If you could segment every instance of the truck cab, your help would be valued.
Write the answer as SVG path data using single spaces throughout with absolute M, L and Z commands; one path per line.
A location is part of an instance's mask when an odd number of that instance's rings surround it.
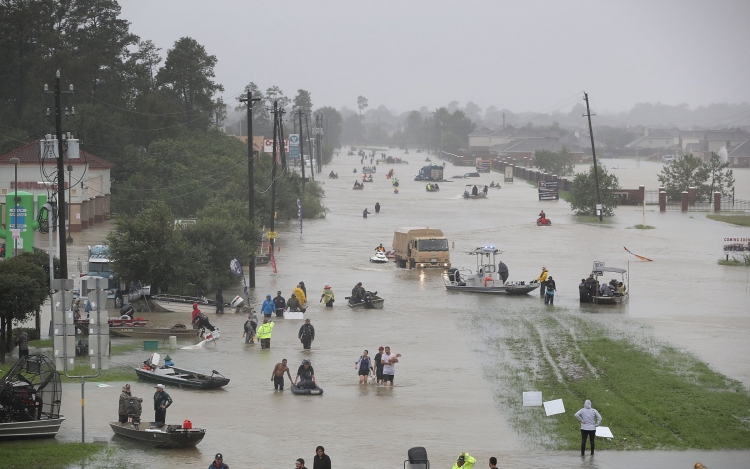
M 395 260 L 398 267 L 407 268 L 439 268 L 446 269 L 450 268 L 450 257 L 448 240 L 443 235 L 442 230 L 426 228 L 400 228 L 395 231 L 393 244 Z

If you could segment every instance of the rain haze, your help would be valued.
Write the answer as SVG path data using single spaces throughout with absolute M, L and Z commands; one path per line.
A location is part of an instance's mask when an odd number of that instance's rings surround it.
M 583 90 L 589 93 L 598 112 L 623 112 L 642 102 L 695 106 L 750 101 L 750 89 L 745 81 L 750 71 L 750 56 L 742 52 L 750 37 L 745 21 L 750 15 L 750 1 L 703 2 L 661 1 L 598 2 L 556 1 L 508 2 L 486 1 L 455 2 L 385 1 L 367 3 L 343 1 L 311 2 L 248 2 L 240 0 L 202 1 L 122 1 L 122 17 L 132 22 L 131 31 L 161 48 L 162 57 L 179 37 L 191 36 L 218 58 L 215 80 L 225 86 L 225 101 L 241 92 L 251 80 L 262 89 L 276 84 L 290 97 L 300 88 L 311 91 L 314 105 L 355 108 L 357 96 L 366 95 L 372 109 L 382 105 L 397 112 L 442 106 L 455 99 L 462 106 L 471 101 L 485 109 L 490 105 L 519 112 L 542 111 Z

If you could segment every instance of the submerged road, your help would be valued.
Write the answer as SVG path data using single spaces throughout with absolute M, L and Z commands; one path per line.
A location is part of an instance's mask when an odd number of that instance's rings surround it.
M 207 311 L 223 333 L 218 343 L 196 351 L 168 351 L 178 366 L 207 371 L 215 369 L 232 379 L 227 388 L 215 391 L 168 390 L 175 402 L 167 413 L 169 422 L 188 420 L 208 433 L 197 449 L 185 451 L 148 450 L 114 437 L 113 441 L 133 467 L 206 467 L 218 451 L 232 468 L 293 466 L 295 458 L 303 457 L 310 468 L 316 445 L 323 445 L 336 467 L 353 466 L 376 469 L 402 467 L 408 447 L 425 446 L 434 467 L 449 467 L 463 450 L 477 457 L 477 467 L 485 467 L 490 456 L 497 456 L 503 467 L 689 467 L 698 460 L 710 467 L 746 467 L 750 452 L 597 452 L 595 459 L 582 462 L 575 452 L 544 451 L 517 435 L 494 398 L 493 382 L 487 379 L 481 333 L 474 333 L 468 325 L 473 311 L 491 311 L 499 305 L 542 311 L 546 309 L 536 293 L 525 297 L 492 297 L 446 292 L 438 271 L 405 270 L 367 262 L 379 242 L 390 248 L 394 228 L 406 226 L 441 228 L 454 247 L 451 252 L 453 266 L 474 269 L 474 258 L 463 254 L 478 246 L 493 245 L 505 252 L 498 257 L 510 267 L 510 280 L 532 280 L 545 265 L 558 284 L 555 306 L 564 314 L 578 315 L 625 329 L 646 324 L 657 338 L 693 353 L 725 375 L 750 385 L 750 349 L 747 269 L 717 266 L 724 236 L 747 236 L 747 229 L 707 220 L 704 213 L 658 213 L 658 207 L 647 207 L 647 222 L 654 230 L 628 229 L 642 220 L 640 207 L 620 207 L 611 223 L 602 226 L 576 221 L 565 202 L 538 202 L 535 188 L 521 179 L 490 192 L 486 200 L 463 200 L 463 180 L 440 184 L 441 191 L 429 193 L 413 177 L 428 155 L 387 151 L 411 164 L 380 165 L 373 181 L 361 191 L 351 190 L 355 178 L 361 179 L 360 157 L 337 156 L 321 175 L 329 213 L 325 219 L 305 220 L 301 234 L 296 221 L 278 227 L 277 275 L 267 266 L 259 267 L 253 301 L 257 310 L 266 293 L 289 295 L 299 281 L 305 281 L 311 305 L 307 314 L 317 331 L 311 351 L 304 351 L 296 337 L 301 321 L 277 320 L 270 351 L 261 351 L 259 345 L 245 345 L 241 335 L 244 318 L 230 313 L 218 317 Z M 577 283 L 590 272 L 594 259 L 631 270 L 631 303 L 614 309 L 579 307 Z M 354 363 L 365 348 L 374 356 L 380 344 L 402 354 L 393 388 L 358 385 Z M 92 383 L 86 385 L 86 436 L 112 436 L 107 422 L 115 419 L 121 382 L 104 388 Z M 324 396 L 296 396 L 272 391 L 271 370 L 284 357 L 294 373 L 303 357 L 311 360 Z M 67 440 L 80 439 L 80 385 L 65 385 L 64 412 L 67 419 L 57 438 Z M 623 188 L 651 183 L 661 164 L 616 159 Z M 383 311 L 351 311 L 343 299 L 359 281 L 386 299 Z M 78 235 L 72 253 L 103 240 L 103 230 L 98 227 Z M 133 373 L 133 394 L 144 398 L 144 417 L 150 416 L 151 386 L 136 381 Z M 189 321 L 184 314 L 140 314 L 158 325 Z M 331 284 L 338 300 L 331 311 L 317 303 L 324 283 Z M 114 363 L 138 364 L 148 352 L 112 358 Z M 394 194 L 385 174 L 392 167 L 400 181 L 399 194 Z M 555 225 L 538 228 L 534 222 L 541 207 Z M 735 171 L 738 186 L 750 187 L 750 171 Z M 502 182 L 501 174 L 491 173 L 466 182 Z M 362 219 L 362 211 L 380 202 L 382 212 Z M 655 261 L 645 264 L 624 251 L 624 246 Z M 447 177 L 473 171 L 448 165 Z M 339 173 L 339 180 L 326 179 L 331 169 Z M 574 426 L 571 409 L 581 403 L 566 403 Z

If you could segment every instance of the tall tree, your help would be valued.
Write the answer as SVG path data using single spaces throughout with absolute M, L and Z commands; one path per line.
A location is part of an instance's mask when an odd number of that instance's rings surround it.
M 0 263 L 0 319 L 0 358 L 4 359 L 5 354 L 12 349 L 12 325 L 13 321 L 22 322 L 28 320 L 34 312 L 39 312 L 47 297 L 49 289 L 49 278 L 44 269 L 38 265 L 34 254 L 22 254 Z
M 368 107 L 368 99 L 363 96 L 360 95 L 357 99 L 357 106 L 359 110 L 360 116 L 360 120 L 362 115 L 362 111 Z
M 333 148 L 339 148 L 341 145 L 342 126 L 343 120 L 340 112 L 332 107 L 324 107 L 315 111 L 315 115 L 320 115 L 322 120 L 324 144 Z
M 588 172 L 580 173 L 576 174 L 573 182 L 571 208 L 578 215 L 584 215 L 593 216 L 597 215 L 596 210 L 597 200 L 596 179 L 593 165 L 591 165 Z M 602 214 L 605 216 L 614 216 L 614 210 L 617 206 L 618 198 L 614 192 L 620 188 L 618 178 L 613 174 L 609 174 L 604 166 L 598 166 L 599 189 L 603 208 Z
M 246 98 L 249 91 L 253 98 L 259 98 L 262 100 L 253 105 L 253 134 L 263 136 L 270 136 L 272 133 L 272 126 L 270 114 L 268 110 L 269 107 L 264 95 L 259 88 L 254 82 L 250 82 L 245 88 L 242 95 L 236 98 L 238 103 L 234 108 L 235 111 L 242 111 L 241 125 L 244 130 L 244 135 L 248 135 L 247 134 L 246 104 L 239 102 L 239 98 Z
M 293 111 L 295 112 L 301 109 L 303 113 L 309 115 L 312 109 L 312 103 L 311 96 L 310 92 L 303 89 L 299 89 L 293 101 Z
M 278 102 L 279 109 L 286 109 L 289 104 L 291 103 L 291 99 L 284 95 L 283 91 L 277 86 L 272 86 L 266 90 L 265 99 L 265 103 L 264 103 L 267 108 L 272 108 L 274 100 Z
M 572 153 L 564 146 L 559 152 L 554 152 L 546 150 L 539 150 L 534 153 L 534 158 L 533 162 L 534 166 L 547 173 L 560 176 L 565 176 L 573 174 L 574 162 Z
M 730 195 L 733 191 L 735 181 L 733 175 L 733 171 L 729 169 L 730 163 L 729 161 L 722 163 L 718 154 L 712 151 L 710 160 L 706 165 L 708 178 L 703 191 L 703 196 L 710 196 L 715 192 L 720 192 L 725 196 Z
M 175 42 L 174 47 L 168 51 L 164 67 L 157 73 L 157 84 L 163 89 L 168 90 L 181 100 L 186 114 L 185 124 L 194 129 L 200 125 L 207 126 L 212 120 L 217 103 L 213 98 L 216 93 L 224 90 L 223 86 L 214 82 L 214 68 L 217 62 L 216 56 L 208 54 L 203 46 L 193 39 L 188 37 L 184 37 Z M 202 124 L 195 124 L 195 121 L 202 121 Z
M 701 159 L 691 154 L 687 154 L 680 158 L 678 158 L 671 164 L 664 166 L 658 177 L 659 182 L 664 186 L 669 198 L 673 200 L 679 200 L 683 191 L 687 191 L 691 187 L 702 188 L 706 182 L 709 176 L 707 167 Z

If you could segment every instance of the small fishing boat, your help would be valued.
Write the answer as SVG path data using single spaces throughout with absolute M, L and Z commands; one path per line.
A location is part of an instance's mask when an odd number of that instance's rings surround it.
M 151 302 L 156 304 L 160 307 L 169 312 L 183 312 L 188 313 L 192 312 L 192 307 L 193 303 L 198 303 L 199 307 L 207 306 L 216 307 L 216 302 L 207 298 L 201 294 L 201 295 L 195 297 L 163 294 L 150 296 Z
M 377 263 L 388 263 L 389 261 L 387 257 L 385 252 L 379 251 L 374 254 L 375 255 L 370 258 L 370 262 Z
M 360 185 L 355 185 L 353 188 L 353 190 L 362 190 L 364 189 L 364 185 L 362 184 L 358 184 Z
M 465 186 L 463 194 L 463 198 L 468 199 L 478 199 L 487 197 L 487 190 L 484 189 L 489 186 L 482 186 L 469 184 Z
M 540 287 L 539 283 L 528 283 L 524 281 L 508 282 L 508 270 L 506 265 L 500 261 L 496 266 L 496 256 L 500 251 L 493 246 L 476 247 L 470 254 L 476 256 L 477 266 L 476 274 L 468 269 L 460 269 L 452 268 L 442 274 L 446 290 L 478 293 L 524 295 Z
M 138 317 L 138 318 L 123 319 L 117 318 L 109 318 L 108 323 L 110 327 L 144 327 L 148 324 L 149 320 L 147 319 Z M 79 319 L 74 321 L 74 324 L 80 328 L 85 327 L 87 331 L 90 323 L 90 320 L 86 318 L 87 319 Z
M 348 304 L 351 308 L 374 309 L 383 309 L 384 303 L 384 298 L 377 296 L 377 292 L 366 292 L 364 301 L 359 302 L 355 302 L 348 296 L 344 298 L 348 300 Z
M 109 327 L 110 337 L 137 338 L 151 338 L 156 339 L 163 338 L 167 338 L 171 336 L 182 337 L 194 337 L 199 335 L 201 330 L 183 327 L 175 327 L 180 325 L 176 325 L 172 327 L 151 327 L 133 326 Z M 88 334 L 88 326 L 81 325 L 77 327 L 82 330 L 84 334 Z
M 593 304 L 612 305 L 622 304 L 628 301 L 629 297 L 629 272 L 625 269 L 614 267 L 607 267 L 604 262 L 595 261 L 593 268 L 592 273 L 597 281 L 597 285 L 599 285 L 599 277 L 603 277 L 605 273 L 612 273 L 620 275 L 620 281 L 627 287 L 624 294 L 613 293 L 612 295 L 602 295 L 597 287 L 597 295 L 592 297 Z M 612 279 L 609 283 L 612 288 L 612 283 L 617 282 L 617 279 Z
M 22 438 L 45 437 L 55 437 L 65 418 L 59 414 L 61 405 L 62 391 L 60 377 L 52 360 L 42 354 L 33 354 L 19 359 L 0 380 L 0 441 Z
M 323 395 L 323 389 L 316 385 L 315 389 L 306 389 L 300 388 L 293 384 L 291 387 L 291 392 L 296 395 Z
M 116 422 L 110 422 L 110 426 L 116 435 L 145 443 L 157 448 L 183 448 L 197 445 L 205 437 L 205 429 L 193 428 L 183 428 L 183 425 L 166 425 L 159 427 L 155 422 L 128 422 L 124 423 Z
M 166 366 L 149 370 L 137 368 L 135 370 L 138 378 L 147 381 L 157 383 L 163 383 L 170 386 L 193 389 L 215 389 L 220 388 L 228 384 L 230 380 L 222 375 L 217 370 L 212 370 L 212 374 L 210 375 L 173 366 Z M 154 366 L 158 365 L 158 357 L 157 362 Z

